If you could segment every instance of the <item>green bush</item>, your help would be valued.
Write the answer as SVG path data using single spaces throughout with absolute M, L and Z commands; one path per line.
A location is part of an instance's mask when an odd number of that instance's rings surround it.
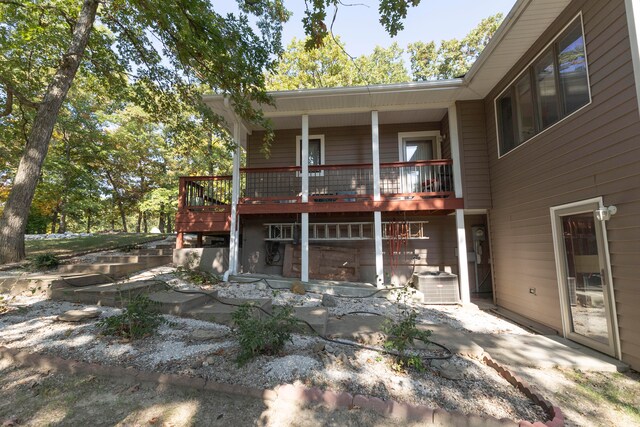
M 55 268 L 59 266 L 60 262 L 59 258 L 55 255 L 51 253 L 45 253 L 43 254 L 37 255 L 32 259 L 31 263 L 31 267 L 36 270 L 45 270 Z
M 119 336 L 129 339 L 138 339 L 154 333 L 161 324 L 167 323 L 163 316 L 159 313 L 151 300 L 147 297 L 143 295 L 138 295 L 129 301 L 122 314 L 112 316 L 99 320 L 97 324 L 104 334 Z
M 284 347 L 286 341 L 291 341 L 292 337 L 292 332 L 296 326 L 297 322 L 293 315 L 293 309 L 290 307 L 284 307 L 274 312 L 274 314 L 265 319 L 257 315 L 256 308 L 248 304 L 244 304 L 231 315 L 236 328 L 235 333 L 240 345 L 240 352 L 236 360 L 239 365 L 243 365 L 253 358 L 261 354 L 274 355 L 280 353 Z
M 220 283 L 220 279 L 214 275 L 210 273 L 203 271 L 182 267 L 177 267 L 176 271 L 176 275 L 184 280 L 188 281 L 192 283 L 200 286 L 213 285 Z
M 414 340 L 419 340 L 427 344 L 431 334 L 431 330 L 420 330 L 416 328 L 416 319 L 418 313 L 414 310 L 404 310 L 399 320 L 395 322 L 388 319 L 383 323 L 383 330 L 387 336 L 383 345 L 385 349 L 397 352 L 398 354 L 395 358 L 394 369 L 400 371 L 404 371 L 406 367 L 414 368 L 419 371 L 424 371 L 424 366 L 423 361 L 419 356 L 410 354 L 408 352 L 409 347 L 414 345 Z

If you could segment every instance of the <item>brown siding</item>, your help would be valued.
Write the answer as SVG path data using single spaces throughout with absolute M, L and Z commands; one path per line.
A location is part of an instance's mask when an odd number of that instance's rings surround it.
M 310 128 L 309 135 L 324 135 L 325 141 L 325 161 L 327 165 L 365 163 L 371 163 L 371 126 L 354 126 L 350 127 Z M 275 139 L 271 146 L 268 160 L 261 152 L 263 132 L 255 132 L 249 136 L 247 146 L 247 167 L 262 167 L 295 166 L 296 162 L 295 156 L 296 152 L 295 142 L 296 136 L 302 134 L 300 129 L 276 131 Z M 399 161 L 398 150 L 398 132 L 440 130 L 440 122 L 428 122 L 430 123 L 388 124 L 379 126 L 380 162 L 394 162 Z
M 486 209 L 491 207 L 491 195 L 488 162 L 484 104 L 483 101 L 465 101 L 456 103 L 458 119 L 460 151 L 461 161 L 464 205 L 466 209 Z
M 640 318 L 640 263 L 640 146 L 638 142 L 640 127 L 624 4 L 623 0 L 573 1 L 564 13 L 485 100 L 487 137 L 493 205 L 490 214 L 490 220 L 497 304 L 561 331 L 561 322 L 549 207 L 595 197 L 602 196 L 606 205 L 617 205 L 618 213 L 606 224 L 610 251 L 623 360 L 640 370 L 640 334 L 636 331 Z M 493 99 L 581 9 L 583 15 L 592 97 L 591 104 L 498 160 Z M 537 296 L 527 293 L 530 287 L 537 288 Z

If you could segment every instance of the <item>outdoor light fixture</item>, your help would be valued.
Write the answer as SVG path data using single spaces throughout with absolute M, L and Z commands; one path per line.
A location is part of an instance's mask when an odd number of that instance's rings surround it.
M 595 211 L 596 217 L 597 220 L 602 221 L 608 221 L 611 217 L 611 216 L 616 214 L 617 212 L 617 207 L 612 205 L 613 206 L 606 207 L 602 207 L 598 209 Z

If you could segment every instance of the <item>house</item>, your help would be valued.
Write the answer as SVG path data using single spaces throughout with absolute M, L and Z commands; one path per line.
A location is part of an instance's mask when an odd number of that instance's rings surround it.
M 622 360 L 640 371 L 640 309 L 640 58 L 639 51 L 640 1 L 634 0 L 519 0 L 468 74 L 460 79 L 378 86 L 319 89 L 272 93 L 276 106 L 263 109 L 277 132 L 268 159 L 260 153 L 263 131 L 237 119 L 223 96 L 204 97 L 213 110 L 225 117 L 238 145 L 232 177 L 182 177 L 177 227 L 179 247 L 185 232 L 222 236 L 229 240 L 228 270 L 291 276 L 304 281 L 315 278 L 402 284 L 416 271 L 441 270 L 457 275 L 462 302 L 488 291 L 497 305 L 546 326 L 571 339 Z M 240 168 L 240 155 L 246 156 L 246 167 Z M 213 261 L 227 269 L 226 259 Z

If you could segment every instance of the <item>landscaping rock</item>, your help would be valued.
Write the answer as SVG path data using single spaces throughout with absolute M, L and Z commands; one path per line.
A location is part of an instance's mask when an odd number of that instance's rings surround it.
M 327 307 L 336 307 L 337 305 L 337 301 L 335 297 L 331 295 L 325 294 L 324 294 L 322 298 L 322 306 Z
M 227 332 L 223 330 L 216 330 L 198 329 L 191 332 L 190 336 L 191 340 L 196 341 L 205 341 L 219 339 L 225 337 L 227 334 Z
M 268 287 L 266 283 L 262 281 L 256 283 L 256 289 L 259 290 L 267 290 Z
M 438 373 L 444 378 L 451 380 L 460 380 L 464 379 L 464 377 L 463 373 L 456 369 L 452 367 L 447 367 L 445 368 L 441 368 L 437 369 Z
M 295 281 L 297 282 L 293 282 L 291 286 L 291 291 L 296 294 L 301 295 L 305 295 L 306 293 L 306 291 L 302 283 Z
M 56 320 L 60 321 L 69 322 L 80 322 L 84 320 L 92 319 L 96 318 L 100 316 L 100 311 L 93 309 L 89 309 L 85 310 L 70 310 L 58 316 L 57 316 Z
M 318 342 L 314 344 L 313 348 L 313 352 L 316 353 L 323 352 L 321 351 L 325 350 L 325 343 L 321 342 Z

